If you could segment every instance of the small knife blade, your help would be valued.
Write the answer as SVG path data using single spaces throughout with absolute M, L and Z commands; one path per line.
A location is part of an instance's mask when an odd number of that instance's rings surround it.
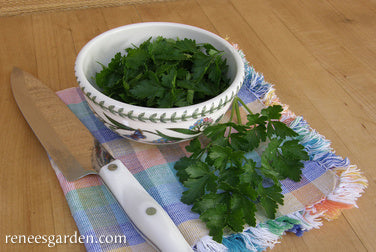
M 20 69 L 15 67 L 11 75 L 11 86 L 13 95 L 20 110 L 34 133 L 67 180 L 72 181 L 79 179 L 89 174 L 98 174 L 120 204 L 137 230 L 158 251 L 174 252 L 179 251 L 193 251 L 167 213 L 147 192 L 128 170 L 121 161 L 115 160 L 104 166 L 97 171 L 93 168 L 92 159 L 92 152 L 94 145 L 94 138 L 89 131 L 52 90 L 30 74 Z

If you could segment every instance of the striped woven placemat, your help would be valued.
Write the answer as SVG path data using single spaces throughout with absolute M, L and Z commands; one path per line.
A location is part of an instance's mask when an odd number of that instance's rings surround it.
M 244 53 L 239 50 L 245 65 L 245 79 L 238 95 L 254 113 L 264 106 L 281 105 L 284 109 L 280 120 L 300 135 L 298 139 L 308 153 L 311 160 L 305 162 L 301 181 L 297 183 L 289 180 L 281 181 L 284 198 L 284 206 L 279 208 L 276 220 L 268 219 L 260 213 L 256 215 L 258 224 L 256 227 L 245 227 L 242 233 L 226 233 L 221 244 L 214 241 L 204 223 L 200 222 L 199 215 L 191 211 L 191 207 L 181 202 L 181 195 L 185 189 L 176 176 L 175 162 L 187 154 L 185 150 L 187 142 L 171 145 L 148 145 L 125 139 L 111 131 L 93 114 L 85 100 L 84 95 L 78 87 L 58 91 L 58 95 L 92 133 L 105 150 L 124 164 L 148 192 L 167 212 L 195 252 L 253 251 L 257 252 L 272 248 L 287 233 L 293 232 L 300 237 L 304 232 L 321 227 L 324 219 L 332 220 L 338 217 L 342 210 L 357 207 L 356 202 L 367 186 L 367 180 L 359 169 L 347 159 L 336 154 L 329 140 L 312 128 L 304 118 L 292 112 L 286 104 L 281 103 L 272 85 L 246 61 Z M 91 175 L 74 182 L 67 181 L 59 170 L 55 163 L 51 160 L 80 234 L 84 237 L 87 252 L 154 251 L 151 247 L 136 230 L 120 206 L 97 175 Z M 101 243 L 100 239 L 107 236 L 116 237 L 126 237 L 126 243 Z M 253 161 L 260 162 L 258 153 L 251 153 Z M 95 156 L 101 158 L 102 151 L 96 147 Z M 247 114 L 242 105 L 241 115 L 243 119 Z M 231 115 L 225 114 L 224 121 L 228 120 Z
M 175 1 L 178 0 L 0 0 L 0 16 L 12 16 L 16 15 L 42 12 L 46 12 L 67 10 L 82 9 L 86 8 L 99 7 L 108 7 L 119 6 L 129 4 L 136 4 L 156 2 Z

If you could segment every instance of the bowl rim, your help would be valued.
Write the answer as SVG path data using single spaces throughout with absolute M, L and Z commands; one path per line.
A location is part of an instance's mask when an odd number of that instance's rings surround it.
M 143 22 L 139 23 L 135 23 L 122 26 L 108 30 L 94 37 L 82 47 L 76 58 L 74 69 L 78 84 L 86 97 L 90 92 L 90 96 L 96 96 L 97 100 L 105 101 L 109 106 L 113 106 L 117 108 L 123 108 L 128 110 L 139 111 L 150 113 L 172 113 L 195 110 L 199 107 L 208 106 L 220 100 L 226 100 L 227 95 L 232 91 L 231 98 L 234 97 L 239 90 L 244 78 L 244 64 L 240 54 L 228 41 L 216 34 L 204 29 L 198 27 L 180 23 L 166 22 Z M 129 104 L 114 99 L 104 94 L 94 87 L 87 79 L 83 70 L 83 63 L 86 55 L 90 48 L 95 45 L 96 42 L 106 36 L 132 28 L 145 27 L 145 26 L 149 27 L 158 26 L 165 26 L 180 27 L 193 30 L 207 35 L 213 37 L 226 47 L 231 53 L 235 61 L 237 70 L 234 78 L 231 84 L 222 92 L 218 95 L 212 98 L 202 102 L 187 106 L 168 108 L 161 108 L 147 107 Z

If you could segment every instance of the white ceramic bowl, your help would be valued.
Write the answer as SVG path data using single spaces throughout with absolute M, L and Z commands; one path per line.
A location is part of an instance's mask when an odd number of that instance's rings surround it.
M 241 57 L 231 44 L 222 38 L 208 31 L 195 27 L 183 24 L 160 22 L 150 22 L 127 25 L 110 30 L 97 36 L 87 43 L 78 54 L 75 64 L 75 72 L 79 86 L 83 92 L 90 107 L 97 117 L 109 128 L 124 137 L 140 142 L 153 144 L 174 143 L 190 139 L 198 135 L 208 125 L 215 123 L 221 118 L 228 109 L 241 86 L 244 78 L 244 65 Z M 168 38 L 185 38 L 194 39 L 198 43 L 210 43 L 219 50 L 223 51 L 229 67 L 228 73 L 231 83 L 229 87 L 219 95 L 211 99 L 201 103 L 189 106 L 176 108 L 151 108 L 131 105 L 110 98 L 99 91 L 92 77 L 103 68 L 98 62 L 107 65 L 117 52 L 123 52 L 127 48 L 141 43 L 151 37 L 155 38 L 161 36 Z

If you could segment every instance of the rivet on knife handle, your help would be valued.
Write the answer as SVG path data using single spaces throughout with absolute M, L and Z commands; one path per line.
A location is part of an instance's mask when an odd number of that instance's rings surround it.
M 163 252 L 176 252 L 193 251 L 174 223 L 165 211 L 146 191 L 133 176 L 120 160 L 116 160 L 100 169 L 99 174 L 125 211 L 129 218 L 136 227 L 148 240 L 155 248 Z

